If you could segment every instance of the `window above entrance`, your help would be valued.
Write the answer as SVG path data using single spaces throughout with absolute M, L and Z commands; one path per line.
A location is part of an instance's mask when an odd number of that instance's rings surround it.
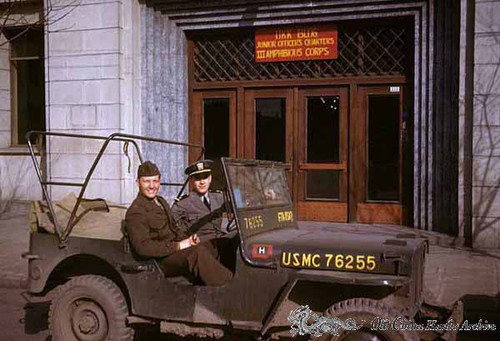
M 193 51 L 190 57 L 193 59 L 194 82 L 255 81 L 260 80 L 328 78 L 362 76 L 386 76 L 403 75 L 407 70 L 407 58 L 411 58 L 411 49 L 407 48 L 408 41 L 407 35 L 411 36 L 413 29 L 403 22 L 396 21 L 389 26 L 362 25 L 362 23 L 338 25 L 338 58 L 326 60 L 315 60 L 280 62 L 255 62 L 255 49 L 254 30 L 238 31 L 233 32 L 227 31 L 220 35 L 198 33 L 193 39 Z

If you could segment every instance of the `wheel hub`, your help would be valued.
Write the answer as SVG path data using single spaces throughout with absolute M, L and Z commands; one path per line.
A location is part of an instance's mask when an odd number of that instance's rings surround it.
M 78 340 L 87 341 L 92 341 L 105 340 L 108 330 L 108 325 L 106 317 L 101 307 L 93 302 L 89 301 L 77 301 L 71 315 L 72 328 L 74 333 Z
M 79 322 L 79 327 L 80 331 L 86 334 L 91 334 L 95 332 L 99 327 L 99 323 L 97 317 L 91 312 L 87 312 L 82 317 Z

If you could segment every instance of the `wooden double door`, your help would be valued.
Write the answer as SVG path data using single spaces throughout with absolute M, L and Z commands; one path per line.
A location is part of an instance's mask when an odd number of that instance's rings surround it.
M 279 161 L 287 165 L 289 182 L 299 219 L 318 221 L 404 224 L 406 212 L 402 198 L 403 169 L 402 154 L 403 123 L 402 118 L 402 86 L 357 86 L 355 92 L 347 86 L 327 87 L 296 87 L 267 89 L 248 88 L 236 90 L 195 91 L 192 96 L 190 120 L 190 141 L 200 143 L 206 148 L 205 157 L 217 160 L 222 156 Z

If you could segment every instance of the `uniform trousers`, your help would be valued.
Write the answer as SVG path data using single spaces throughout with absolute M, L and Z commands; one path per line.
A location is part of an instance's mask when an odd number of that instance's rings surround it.
M 213 286 L 220 286 L 229 281 L 232 277 L 232 272 L 220 263 L 218 251 L 211 241 L 207 241 L 176 252 L 160 260 L 159 264 L 163 271 L 166 277 L 179 276 L 194 276 L 199 281 L 206 285 Z

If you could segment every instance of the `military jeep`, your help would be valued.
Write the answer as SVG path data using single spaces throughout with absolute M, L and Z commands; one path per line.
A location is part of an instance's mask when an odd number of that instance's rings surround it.
M 30 250 L 24 256 L 29 262 L 28 290 L 31 297 L 50 296 L 49 328 L 54 340 L 132 340 L 136 326 L 145 324 L 160 325 L 161 332 L 219 338 L 229 331 L 239 330 L 263 339 L 291 335 L 291 324 L 300 312 L 307 311 L 301 327 L 312 326 L 311 321 L 323 317 L 336 317 L 343 321 L 349 319 L 354 328 L 340 328 L 338 336 L 323 329 L 323 338 L 386 340 L 418 339 L 417 334 L 409 328 L 384 328 L 373 325 L 373 321 L 392 321 L 398 317 L 411 321 L 424 317 L 422 290 L 426 241 L 411 235 L 352 234 L 331 229 L 306 229 L 298 227 L 291 197 L 289 192 L 284 165 L 276 162 L 222 158 L 222 166 L 227 184 L 227 216 L 238 241 L 226 260 L 234 274 L 232 279 L 221 287 L 200 286 L 178 277 L 165 277 L 154 259 L 144 259 L 133 254 L 126 236 L 108 230 L 120 231 L 120 216 L 115 223 L 108 222 L 100 227 L 104 234 L 83 232 L 75 233 L 77 223 L 89 218 L 80 216 L 97 206 L 113 206 L 84 198 L 84 192 L 108 146 L 114 142 L 134 146 L 138 157 L 142 161 L 139 143 L 152 142 L 194 148 L 198 146 L 173 141 L 122 134 L 113 134 L 108 137 L 84 136 L 73 134 L 30 132 L 42 136 L 89 139 L 103 144 L 83 184 L 60 183 L 45 180 L 32 144 L 28 143 L 42 188 L 45 211 L 36 208 L 30 235 Z M 50 198 L 48 186 L 81 186 L 79 197 L 73 198 L 74 208 L 65 210 L 66 220 L 57 217 L 57 206 Z

